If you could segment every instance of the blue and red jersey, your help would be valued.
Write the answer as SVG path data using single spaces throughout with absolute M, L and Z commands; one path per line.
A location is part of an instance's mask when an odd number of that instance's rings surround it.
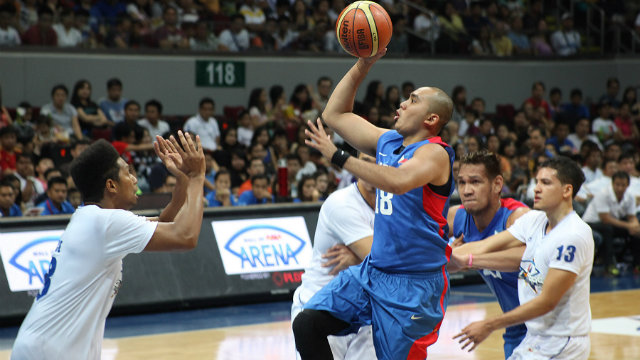
M 453 233 L 456 238 L 464 234 L 464 242 L 472 242 L 482 240 L 505 230 L 508 219 L 514 210 L 527 206 L 519 201 L 509 198 L 501 199 L 501 206 L 488 226 L 481 232 L 478 231 L 472 216 L 461 206 L 457 211 L 454 218 Z M 520 305 L 518 297 L 518 272 L 503 272 L 488 270 L 480 270 L 480 274 L 496 297 L 503 311 L 507 312 Z M 505 335 L 513 337 L 521 335 L 524 336 L 526 329 L 525 324 L 508 327 Z
M 440 270 L 447 264 L 451 252 L 447 236 L 449 231 L 446 218 L 449 206 L 449 197 L 454 189 L 452 170 L 454 158 L 454 150 L 437 136 L 403 147 L 403 137 L 396 131 L 388 131 L 378 138 L 376 161 L 379 165 L 397 167 L 413 157 L 416 150 L 426 144 L 440 144 L 447 151 L 450 160 L 449 177 L 447 184 L 440 186 L 427 184 L 400 195 L 377 190 L 374 230 L 374 239 L 370 255 L 370 264 L 384 271 L 401 272 L 428 272 Z

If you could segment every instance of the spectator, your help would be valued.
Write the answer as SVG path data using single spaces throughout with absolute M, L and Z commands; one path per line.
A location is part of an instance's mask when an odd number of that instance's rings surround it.
M 375 107 L 380 108 L 383 102 L 384 98 L 384 87 L 381 81 L 377 80 L 372 80 L 367 86 L 365 96 L 362 104 L 362 108 L 366 109 L 371 107 Z
M 470 14 L 464 18 L 464 25 L 468 33 L 471 38 L 479 39 L 482 38 L 481 33 L 482 28 L 485 27 L 487 28 L 487 39 L 488 37 L 488 31 L 490 24 L 488 19 L 482 15 L 482 8 L 480 2 L 473 2 L 471 5 Z
M 77 47 L 82 45 L 83 39 L 81 32 L 75 28 L 75 17 L 73 11 L 69 9 L 64 9 L 60 15 L 60 23 L 53 25 L 53 29 L 54 29 L 57 35 L 57 43 L 59 47 Z
M 62 177 L 54 177 L 48 181 L 47 192 L 46 190 L 47 199 L 35 207 L 43 209 L 39 214 L 45 216 L 47 215 L 70 214 L 74 213 L 75 209 L 67 200 L 67 181 Z
M 16 169 L 16 156 L 17 134 L 17 129 L 12 125 L 8 125 L 0 128 L 0 174 L 8 174 L 14 172 Z
M 177 5 L 176 9 L 178 13 L 178 26 L 184 26 L 186 31 L 186 24 L 196 24 L 200 19 L 198 11 L 199 11 L 200 5 L 195 3 L 194 0 L 180 0 L 177 2 L 178 6 Z
M 611 186 L 613 174 L 617 172 L 619 168 L 617 160 L 609 159 L 605 156 L 602 167 L 602 176 L 596 179 L 589 183 L 586 183 L 584 187 L 582 187 L 578 193 L 575 198 L 576 201 L 583 204 L 591 200 L 594 195 Z
M 238 201 L 238 205 L 243 206 L 248 205 L 263 204 L 272 203 L 274 199 L 272 195 L 268 192 L 268 179 L 266 175 L 256 175 L 251 178 L 252 187 L 252 191 L 246 191 L 239 196 Z
M 312 99 L 312 107 L 320 113 L 324 109 L 326 105 L 333 86 L 333 81 L 329 77 L 325 76 L 321 76 L 316 83 L 316 88 L 315 92 L 309 85 L 308 87 L 308 91 Z
M 257 5 L 255 0 L 244 0 L 242 5 L 239 10 L 239 13 L 244 17 L 244 21 L 248 30 L 249 30 L 252 36 L 255 36 L 255 34 L 260 33 L 263 29 L 266 21 L 266 17 L 261 7 Z
M 115 125 L 115 124 L 107 119 L 104 113 L 96 103 L 91 100 L 91 93 L 92 91 L 90 81 L 83 79 L 76 82 L 73 89 L 71 100 L 71 105 L 75 107 L 83 134 L 90 137 L 92 136 L 92 130 L 95 128 L 102 128 Z
M 245 21 L 243 16 L 239 14 L 232 16 L 230 28 L 222 31 L 219 38 L 221 44 L 223 45 L 232 52 L 239 52 L 248 50 L 250 46 L 250 40 L 249 33 L 245 26 Z
M 329 187 L 329 182 L 328 175 L 326 170 L 318 170 L 314 175 L 316 182 L 316 191 L 318 200 L 322 201 L 326 200 L 330 193 L 331 193 L 331 189 Z
M 31 156 L 28 154 L 21 153 L 16 155 L 16 171 L 12 174 L 17 177 L 20 182 L 20 188 L 22 196 L 22 200 L 27 208 L 33 207 L 35 198 L 44 193 L 45 191 L 41 183 L 35 178 L 35 174 L 33 162 Z
M 20 36 L 18 32 L 12 25 L 13 20 L 15 12 L 15 8 L 12 4 L 8 3 L 7 4 L 0 6 L 0 47 L 4 47 L 17 46 L 21 44 Z
M 251 117 L 248 111 L 244 110 L 239 113 L 238 118 L 237 138 L 239 143 L 244 146 L 248 148 L 250 147 L 254 131 L 254 127 L 252 124 Z
M 40 109 L 40 114 L 44 116 L 49 116 L 53 121 L 54 125 L 64 130 L 69 137 L 73 135 L 78 139 L 83 137 L 78 118 L 78 113 L 74 106 L 68 103 L 67 104 L 68 94 L 67 86 L 59 84 L 52 88 L 51 94 L 52 102 L 45 105 Z
M 328 36 L 335 38 L 335 34 L 333 32 L 329 33 L 329 27 L 327 21 L 319 21 L 315 26 L 305 33 L 300 35 L 297 41 L 298 50 L 309 51 L 316 53 L 321 53 L 327 51 L 328 46 L 331 49 L 331 45 L 327 46 L 327 40 Z
M 130 18 L 126 16 L 120 16 L 116 21 L 115 26 L 111 27 L 105 40 L 105 45 L 110 48 L 114 48 L 125 49 L 131 47 L 132 29 L 132 22 Z
M 122 82 L 117 78 L 112 78 L 107 81 L 107 98 L 104 98 L 99 101 L 99 106 L 109 121 L 115 123 L 124 120 L 124 106 L 127 101 L 126 99 L 122 97 Z
M 207 194 L 206 198 L 209 207 L 234 206 L 238 205 L 237 201 L 235 197 L 231 192 L 231 182 L 230 175 L 228 171 L 223 169 L 216 173 L 214 181 L 215 181 L 215 190 Z
M 399 16 L 392 21 L 393 25 L 393 29 L 392 36 L 393 40 L 387 46 L 387 52 L 391 54 L 400 55 L 405 55 L 409 53 L 409 37 L 406 31 L 407 20 L 404 16 Z M 339 45 L 336 51 L 340 52 L 341 46 Z M 459 24 L 462 24 L 461 19 Z M 337 40 L 335 36 L 333 38 Z
M 252 183 L 251 179 L 257 175 L 265 175 L 265 165 L 262 159 L 256 157 L 250 159 L 248 169 L 247 167 L 247 172 L 249 176 L 247 180 L 242 183 L 238 189 L 238 194 L 240 195 L 247 191 L 252 191 Z M 269 188 L 269 192 L 271 192 L 271 188 Z
M 67 201 L 76 209 L 81 206 L 83 205 L 82 197 L 81 194 L 77 188 L 73 187 L 68 189 L 67 194 Z
M 531 44 L 532 50 L 534 55 L 539 56 L 550 56 L 554 54 L 553 50 L 547 39 L 548 37 L 546 20 L 540 19 L 538 23 L 537 29 L 535 33 L 531 36 Z
M 286 156 L 287 174 L 288 193 L 290 198 L 296 198 L 298 195 L 298 184 L 297 175 L 302 167 L 302 163 L 300 157 L 296 154 L 290 154 Z
M 582 143 L 587 140 L 594 143 L 602 150 L 603 148 L 597 136 L 589 133 L 590 129 L 590 122 L 588 118 L 582 118 L 578 120 L 575 126 L 575 132 L 571 134 L 567 137 L 574 145 L 577 149 L 581 149 Z
M 592 132 L 598 137 L 602 144 L 606 145 L 611 142 L 620 138 L 620 134 L 619 130 L 611 118 L 611 108 L 610 104 L 606 99 L 598 105 L 598 117 L 593 120 L 592 127 Z
M 220 148 L 213 153 L 214 158 L 219 165 L 228 169 L 231 164 L 231 153 L 235 151 L 245 151 L 245 149 L 242 145 L 238 143 L 237 134 L 237 129 L 231 126 L 222 132 L 222 137 L 221 144 Z
M 137 121 L 138 125 L 148 130 L 150 135 L 153 140 L 157 136 L 161 136 L 161 137 L 170 132 L 170 128 L 169 124 L 165 121 L 161 119 L 163 107 L 161 103 L 157 100 L 153 99 L 146 102 L 145 107 L 145 118 L 141 119 Z
M 622 103 L 627 103 L 630 107 L 631 115 L 635 117 L 640 117 L 640 102 L 638 102 L 636 89 L 632 86 L 628 86 L 625 90 L 623 94 Z
M 621 102 L 617 98 L 620 88 L 620 83 L 618 79 L 613 77 L 607 79 L 606 86 L 606 93 L 600 97 L 599 101 L 600 103 L 604 102 L 608 102 L 614 109 L 612 110 L 619 109 Z
M 30 28 L 37 23 L 38 19 L 38 9 L 39 1 L 35 0 L 25 0 L 21 2 L 22 6 L 20 6 L 19 13 L 19 21 L 17 25 L 18 26 L 17 30 L 21 33 L 25 32 L 26 30 Z
M 114 139 L 111 143 L 117 151 L 127 162 L 129 164 L 134 165 L 134 160 L 135 152 L 153 151 L 153 143 L 146 143 L 136 144 L 136 136 L 135 129 L 131 127 L 128 123 L 123 121 L 116 124 L 113 129 L 113 137 Z
M 515 55 L 531 55 L 532 51 L 530 42 L 527 36 L 523 31 L 523 21 L 521 17 L 516 15 L 512 18 L 511 25 L 511 29 L 508 33 L 508 36 L 511 41 Z
M 213 116 L 215 112 L 215 103 L 213 99 L 206 97 L 200 100 L 199 105 L 199 112 L 187 120 L 184 126 L 184 130 L 196 135 L 200 135 L 201 142 L 204 149 L 212 152 L 218 149 L 220 142 L 220 132 L 217 120 Z
M 184 49 L 189 47 L 189 40 L 178 24 L 178 17 L 177 10 L 171 6 L 166 6 L 163 12 L 163 17 L 164 25 L 157 29 L 154 36 L 156 44 L 162 49 Z
M 301 168 L 298 172 L 296 176 L 296 180 L 299 181 L 303 176 L 308 175 L 313 175 L 317 171 L 317 167 L 313 161 L 311 161 L 310 154 L 311 150 L 308 146 L 304 144 L 300 144 L 295 150 L 295 154 L 300 158 Z
M 544 100 L 545 86 L 543 82 L 537 80 L 532 86 L 531 93 L 531 97 L 525 100 L 525 104 L 527 103 L 532 105 L 534 109 L 541 108 L 544 110 L 544 114 L 547 119 L 551 119 L 551 112 L 550 107 L 546 100 Z
M 558 121 L 558 115 L 560 115 L 562 111 L 560 103 L 562 98 L 562 93 L 560 89 L 555 87 L 550 90 L 549 95 L 549 106 L 551 113 L 551 119 Z
M 440 22 L 438 16 L 434 12 L 429 9 L 425 8 L 426 11 L 420 13 L 414 18 L 413 23 L 413 30 L 418 34 L 427 41 L 424 42 L 434 43 L 440 38 Z M 419 49 L 422 50 L 427 50 L 425 49 Z
M 311 27 L 313 23 L 313 19 L 310 18 L 306 3 L 302 0 L 295 0 L 291 6 L 290 16 L 292 21 L 292 27 L 294 31 L 298 33 L 300 37 L 306 36 Z
M 254 88 L 251 92 L 249 98 L 248 106 L 247 107 L 251 120 L 252 127 L 255 128 L 268 123 L 272 118 L 270 120 L 271 105 L 268 101 L 267 91 L 263 88 Z
M 543 0 L 535 0 L 530 3 L 529 9 L 528 9 L 523 16 L 523 24 L 524 32 L 530 35 L 534 34 L 539 30 L 540 21 L 544 21 L 545 16 L 543 12 Z
M 24 34 L 23 32 L 21 41 L 26 45 L 53 46 L 57 46 L 57 35 L 52 27 L 54 18 L 54 13 L 49 7 L 44 6 L 38 9 L 38 16 L 37 23 L 29 28 Z
M 276 49 L 279 51 L 291 50 L 292 46 L 296 41 L 298 37 L 298 33 L 297 33 L 291 29 L 291 22 L 288 16 L 280 16 L 277 21 L 277 31 L 271 35 L 275 38 L 276 44 Z
M 582 170 L 585 177 L 585 184 L 590 183 L 603 177 L 603 173 L 600 168 L 602 164 L 602 150 L 593 142 L 588 141 L 583 143 L 583 145 L 586 149 L 585 150 L 584 160 Z
M 219 166 L 210 153 L 206 153 L 205 156 L 205 173 L 204 192 L 205 196 L 211 191 L 215 190 L 215 176 L 217 172 L 221 170 Z
M 546 147 L 546 133 L 544 129 L 540 127 L 533 127 L 529 132 L 529 137 L 530 159 L 534 160 L 543 155 L 550 159 L 554 156 Z M 530 170 L 534 168 L 531 165 Z
M 629 150 L 621 155 L 618 159 L 618 164 L 619 170 L 626 172 L 630 178 L 629 188 L 628 190 L 631 194 L 636 200 L 636 204 L 638 207 L 640 200 L 640 178 L 638 177 L 638 173 L 635 160 L 637 154 L 636 150 Z M 636 208 L 636 211 L 639 212 L 640 208 Z
M 122 17 L 127 11 L 125 3 L 121 2 L 118 0 L 99 0 L 91 7 L 90 14 L 92 24 L 92 28 L 95 33 L 100 33 L 100 28 L 106 26 L 115 26 L 118 19 Z
M 82 8 L 78 8 L 75 13 L 75 28 L 79 30 L 82 36 L 82 43 L 83 47 L 94 48 L 98 47 L 97 41 L 97 37 L 89 24 L 89 11 Z
M 246 165 L 247 167 L 247 161 L 246 152 L 240 149 L 236 149 L 231 152 L 231 164 L 228 169 L 230 173 L 231 177 L 231 188 L 233 194 L 238 195 L 238 191 L 243 182 L 249 178 L 247 172 Z
M 614 121 L 615 126 L 619 129 L 620 133 L 621 141 L 622 141 L 630 145 L 637 145 L 640 139 L 640 134 L 637 126 L 631 114 L 630 105 L 626 102 L 621 104 L 620 108 L 616 117 Z
M 571 156 L 575 153 L 577 153 L 578 148 L 568 139 L 569 131 L 569 125 L 566 121 L 557 122 L 554 131 L 555 135 L 549 138 L 546 143 L 552 145 L 555 150 L 556 154 L 562 154 L 567 156 Z
M 151 2 L 148 0 L 136 0 L 129 3 L 126 8 L 127 15 L 132 19 L 136 21 L 139 21 L 144 24 L 144 26 L 147 31 L 150 29 L 153 16 L 151 6 Z
M 623 171 L 619 171 L 613 174 L 611 185 L 596 194 L 583 215 L 583 220 L 589 224 L 593 230 L 599 232 L 602 236 L 602 243 L 598 245 L 600 258 L 610 274 L 618 276 L 619 272 L 615 267 L 615 257 L 613 251 L 613 239 L 617 237 L 625 238 L 633 255 L 633 264 L 637 270 L 640 263 L 640 225 L 635 215 L 636 201 L 628 190 L 630 182 L 629 175 Z
M 444 12 L 439 18 L 439 19 L 444 35 L 450 39 L 453 43 L 463 43 L 468 35 L 462 18 L 454 6 L 452 2 L 446 2 Z M 456 47 L 451 48 L 454 53 L 460 51 L 459 46 L 457 50 Z M 392 23 L 394 23 L 394 42 L 396 37 L 395 25 L 397 20 Z M 402 16 L 398 19 L 405 19 Z
M 14 190 L 13 186 L 9 180 L 0 180 L 0 217 L 15 217 L 22 216 L 22 212 L 19 205 L 15 203 L 16 198 L 16 194 Z
M 573 29 L 573 16 L 567 12 L 561 16 L 561 28 L 552 34 L 551 39 L 551 43 L 555 52 L 556 53 L 561 56 L 571 56 L 579 53 L 581 46 L 581 38 L 579 33 Z
M 385 128 L 392 128 L 394 123 L 394 119 L 397 111 L 400 107 L 400 93 L 399 88 L 395 85 L 389 85 L 386 90 L 384 98 L 378 109 L 380 114 L 380 120 Z
M 480 56 L 489 56 L 495 54 L 495 50 L 491 41 L 489 27 L 485 25 L 481 27 L 478 31 L 478 36 L 473 39 L 470 46 L 470 50 L 473 55 Z
M 135 143 L 140 144 L 144 136 L 144 128 L 137 123 L 140 118 L 140 106 L 138 102 L 134 100 L 130 100 L 125 103 L 124 112 L 125 116 L 123 121 L 129 126 L 129 128 L 134 130 L 135 136 Z
M 499 57 L 507 57 L 512 56 L 513 52 L 513 45 L 510 39 L 506 34 L 506 26 L 504 22 L 498 21 L 493 32 L 492 36 L 491 43 L 496 55 Z
M 314 177 L 310 175 L 304 175 L 300 180 L 298 184 L 298 197 L 294 198 L 293 201 L 294 203 L 307 202 L 313 202 L 317 201 L 316 182 Z
M 570 103 L 565 103 L 560 106 L 561 111 L 567 120 L 574 124 L 577 123 L 578 120 L 583 118 L 590 119 L 590 113 L 587 107 L 582 104 L 583 97 L 581 89 L 576 88 L 571 91 L 570 96 Z
M 227 51 L 228 49 L 222 45 L 221 45 L 219 40 L 213 32 L 209 28 L 208 23 L 201 21 L 196 24 L 196 28 L 194 36 L 189 39 L 189 48 L 194 51 Z

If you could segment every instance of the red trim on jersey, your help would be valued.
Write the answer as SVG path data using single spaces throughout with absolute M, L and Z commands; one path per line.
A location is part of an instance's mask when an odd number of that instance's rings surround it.
M 501 206 L 506 208 L 509 210 L 514 210 L 518 208 L 524 207 L 528 206 L 519 201 L 515 200 L 511 198 L 502 198 L 501 201 Z
M 447 224 L 447 220 L 443 213 L 448 197 L 440 195 L 432 191 L 428 184 L 423 187 L 423 207 L 425 211 L 439 226 L 438 234 L 442 237 L 444 234 L 444 228 Z
M 441 137 L 437 136 L 435 137 L 434 137 L 427 139 L 430 142 L 428 143 L 439 144 L 448 147 L 450 147 L 450 145 L 442 141 Z
M 443 320 L 441 320 L 431 333 L 415 341 L 412 346 L 407 357 L 407 360 L 423 360 L 427 358 L 427 348 L 438 340 L 438 333 Z M 445 295 L 448 289 L 448 282 L 446 268 L 446 264 L 442 268 L 442 272 L 444 280 L 444 287 L 440 297 L 440 303 L 443 319 L 445 314 L 444 301 Z M 447 259 L 449 259 L 452 250 L 451 247 L 447 245 L 446 254 L 447 252 Z

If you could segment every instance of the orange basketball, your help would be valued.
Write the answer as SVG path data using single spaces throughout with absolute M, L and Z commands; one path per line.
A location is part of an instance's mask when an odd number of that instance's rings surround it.
M 376 55 L 379 51 L 387 46 L 391 38 L 392 32 L 392 23 L 390 17 L 382 6 L 372 1 L 356 1 L 345 8 L 340 14 L 336 23 L 336 33 L 338 40 L 345 51 L 354 56 L 359 57 L 370 57 Z

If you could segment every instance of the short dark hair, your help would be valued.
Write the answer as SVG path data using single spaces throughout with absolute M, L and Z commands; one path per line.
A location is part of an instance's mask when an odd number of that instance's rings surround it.
M 546 161 L 539 166 L 538 170 L 542 168 L 549 168 L 555 170 L 558 178 L 563 185 L 566 184 L 572 185 L 572 199 L 577 194 L 581 186 L 586 179 L 582 170 L 574 160 L 564 156 L 557 156 Z
M 199 103 L 199 108 L 202 108 L 203 105 L 208 103 L 215 107 L 215 103 L 213 99 L 209 97 L 205 97 L 201 99 Z
M 132 105 L 136 105 L 139 109 L 140 108 L 140 104 L 135 100 L 130 100 L 126 102 L 124 106 L 124 109 L 126 109 L 130 106 Z
M 57 90 L 63 90 L 67 96 L 68 94 L 68 88 L 63 84 L 58 84 L 54 86 L 51 91 L 51 96 L 53 96 Z
M 251 177 L 251 183 L 252 185 L 255 184 L 255 181 L 262 179 L 266 180 L 268 184 L 269 181 L 268 178 L 265 174 L 258 174 Z
M 607 79 L 606 86 L 607 87 L 611 86 L 611 84 L 615 83 L 619 85 L 620 83 L 617 77 L 611 77 Z
M 497 156 L 492 152 L 485 150 L 480 150 L 482 151 L 473 152 L 466 154 L 462 157 L 460 166 L 468 164 L 469 165 L 484 165 L 486 174 L 489 179 L 493 179 L 499 175 L 502 175 L 500 168 L 500 162 Z
M 220 176 L 225 175 L 229 175 L 230 177 L 230 172 L 228 170 L 224 169 L 220 169 L 215 175 L 214 178 L 214 182 L 216 182 Z
M 321 82 L 326 81 L 328 81 L 332 83 L 333 85 L 333 83 L 332 79 L 327 76 L 322 76 L 317 80 L 317 84 L 318 86 Z
M 115 148 L 104 139 L 100 139 L 91 145 L 72 161 L 70 168 L 71 175 L 74 182 L 82 195 L 83 201 L 88 202 L 100 202 L 104 196 L 105 184 L 108 179 L 119 181 L 119 168 L 117 164 L 119 155 Z
M 628 173 L 620 170 L 620 171 L 615 172 L 612 176 L 612 181 L 613 181 L 617 179 L 625 179 L 629 185 L 630 181 L 630 177 Z
M 286 158 L 287 163 L 290 160 L 297 160 L 301 166 L 303 165 L 302 162 L 301 158 L 296 154 L 288 154 L 287 153 Z
M 45 180 L 48 176 L 48 175 L 52 173 L 53 172 L 57 172 L 62 173 L 60 169 L 53 167 L 55 168 L 50 168 L 46 170 L 44 174 L 43 173 Z
M 313 199 L 309 199 L 303 198 L 303 193 L 304 183 L 309 180 L 313 180 L 315 183 L 315 177 L 312 175 L 303 175 L 299 181 L 298 180 L 298 185 L 297 189 L 298 191 L 298 198 L 303 201 L 309 200 Z
M 537 81 L 533 83 L 531 90 L 535 90 L 536 86 L 540 85 L 543 89 L 544 91 L 545 89 L 545 84 L 541 81 Z
M 115 86 L 118 86 L 122 88 L 122 82 L 117 78 L 112 78 L 108 80 L 106 84 L 107 88 L 108 89 L 109 89 Z
M 7 126 L 0 128 L 0 138 L 6 135 L 8 135 L 12 134 L 17 136 L 18 132 L 18 131 L 14 125 L 7 125 Z
M 148 107 L 155 107 L 160 115 L 161 114 L 162 114 L 163 109 L 163 105 L 157 100 L 155 99 L 151 99 L 145 103 L 145 112 Z
M 60 176 L 57 176 L 52 178 L 47 181 L 47 189 L 51 189 L 54 184 L 63 184 L 66 186 L 68 185 L 66 179 Z
M 634 161 L 635 161 L 635 153 L 632 149 L 631 151 L 627 151 L 621 154 L 618 159 L 618 162 L 621 162 L 626 159 L 630 159 Z
M 529 132 L 529 135 L 535 131 L 539 131 L 542 137 L 547 138 L 546 130 L 539 126 L 533 126 Z
M 78 145 L 90 145 L 91 143 L 88 139 L 82 138 L 81 139 L 77 139 L 72 141 L 71 145 L 71 149 L 75 149 Z
M 555 87 L 551 89 L 549 93 L 550 96 L 556 94 L 560 94 L 561 96 L 562 92 L 558 87 Z
M 570 97 L 578 96 L 582 97 L 583 95 L 582 91 L 580 89 L 576 88 L 572 90 L 571 89 Z
M 121 140 L 125 137 L 130 135 L 135 130 L 130 126 L 126 122 L 122 121 L 116 124 L 113 128 L 113 136 L 114 140 Z

